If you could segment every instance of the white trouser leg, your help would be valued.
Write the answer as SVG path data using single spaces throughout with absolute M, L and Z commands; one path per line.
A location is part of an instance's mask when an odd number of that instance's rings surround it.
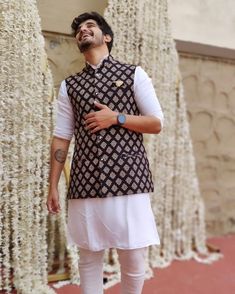
M 103 262 L 104 250 L 100 251 L 92 251 L 80 248 L 79 270 L 80 276 L 80 281 L 81 293 L 84 294 L 103 294 Z
M 121 293 L 124 294 L 141 294 L 144 283 L 145 277 L 145 264 L 146 250 L 146 246 L 145 248 L 126 250 L 117 249 L 120 264 L 121 268 Z

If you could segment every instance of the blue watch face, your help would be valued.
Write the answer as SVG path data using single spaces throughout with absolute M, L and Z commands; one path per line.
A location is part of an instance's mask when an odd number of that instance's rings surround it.
M 118 123 L 120 124 L 124 124 L 126 120 L 126 116 L 123 114 L 119 114 L 118 117 Z

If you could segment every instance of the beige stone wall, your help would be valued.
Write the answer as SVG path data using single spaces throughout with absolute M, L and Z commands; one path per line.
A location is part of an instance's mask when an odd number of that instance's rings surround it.
M 55 32 L 65 34 L 71 34 L 71 29 L 70 25 L 73 18 L 84 12 L 95 11 L 100 12 L 98 13 L 103 14 L 104 10 L 107 5 L 107 0 L 97 0 L 99 1 L 91 0 L 68 0 L 70 1 L 62 0 L 37 0 L 37 4 L 39 12 L 41 19 L 41 23 L 43 31 L 51 32 Z
M 206 213 L 207 231 L 209 235 L 217 235 L 235 232 L 235 62 L 224 60 L 204 58 L 191 55 L 181 55 L 180 64 L 185 90 L 185 94 L 192 137 L 201 192 L 205 201 Z
M 168 0 L 170 17 L 172 22 L 172 29 L 174 38 L 181 40 L 212 45 L 227 48 L 235 49 L 234 27 L 235 19 L 235 4 L 234 0 L 196 0 Z
M 169 0 L 169 11 L 172 22 L 172 26 L 173 36 L 175 39 L 206 44 L 235 49 L 234 29 L 235 17 L 235 4 L 234 0 L 196 0 Z M 71 21 L 75 16 L 86 11 L 97 11 L 102 14 L 109 0 L 101 0 L 97 1 L 91 0 L 69 0 L 71 1 L 61 0 L 54 1 L 52 0 L 37 0 L 39 10 L 42 21 L 42 27 L 44 31 L 54 32 L 66 34 L 70 34 L 71 31 L 70 27 Z
M 235 64 L 220 60 L 212 60 L 191 55 L 182 55 L 180 59 L 180 63 L 184 84 L 192 136 L 201 191 L 206 204 L 206 218 L 208 235 L 217 235 L 235 232 L 235 117 Z M 46 34 L 46 48 L 54 78 L 56 88 L 58 88 L 62 79 L 69 75 L 78 71 L 83 67 L 84 62 L 75 45 L 73 39 L 50 34 Z

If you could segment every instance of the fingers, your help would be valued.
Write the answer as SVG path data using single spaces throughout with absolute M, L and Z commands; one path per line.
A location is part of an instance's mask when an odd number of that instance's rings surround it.
M 85 120 L 92 119 L 95 117 L 96 112 L 90 112 L 90 113 L 84 116 Z
M 87 130 L 91 130 L 98 126 L 98 123 L 96 122 L 91 123 L 87 124 L 86 129 Z
M 87 124 L 94 122 L 98 122 L 97 118 L 94 116 L 91 117 L 86 119 L 85 122 Z
M 108 106 L 107 106 L 104 104 L 99 103 L 95 101 L 94 102 L 95 106 L 101 110 L 104 109 L 109 109 Z M 96 112 L 91 112 L 85 116 L 86 121 L 87 119 L 95 117 L 95 116 L 97 112 L 95 111 Z
M 91 131 L 91 133 L 93 133 L 99 130 L 100 130 L 105 127 L 104 124 L 104 118 L 103 116 L 99 118 L 98 117 L 96 113 L 89 113 L 85 118 L 85 122 L 86 126 L 85 129 Z
M 93 123 L 91 123 L 86 126 L 86 130 L 88 130 L 91 132 L 89 133 L 94 133 L 102 129 L 102 126 L 101 125 L 97 125 L 99 124 L 95 122 Z
M 47 208 L 49 213 L 54 214 L 59 213 L 61 209 L 59 201 L 51 199 L 47 201 Z
M 106 105 L 99 103 L 96 101 L 94 101 L 95 106 L 100 109 L 104 109 L 108 108 Z
M 94 133 L 101 130 L 103 128 L 98 126 L 94 128 L 89 132 Z
M 101 109 L 101 110 L 95 112 L 91 112 L 84 116 L 85 122 L 86 127 L 85 125 L 86 130 L 88 130 L 92 133 L 96 132 L 103 129 L 110 127 L 113 123 L 115 119 L 116 122 L 116 113 L 109 108 L 105 105 L 104 105 L 97 102 L 95 103 L 97 106 L 98 104 Z

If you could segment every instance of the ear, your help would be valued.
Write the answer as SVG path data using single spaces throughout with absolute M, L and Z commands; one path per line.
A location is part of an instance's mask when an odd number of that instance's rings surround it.
M 106 34 L 105 36 L 104 34 L 104 41 L 107 43 L 111 42 L 112 38 L 110 35 Z

